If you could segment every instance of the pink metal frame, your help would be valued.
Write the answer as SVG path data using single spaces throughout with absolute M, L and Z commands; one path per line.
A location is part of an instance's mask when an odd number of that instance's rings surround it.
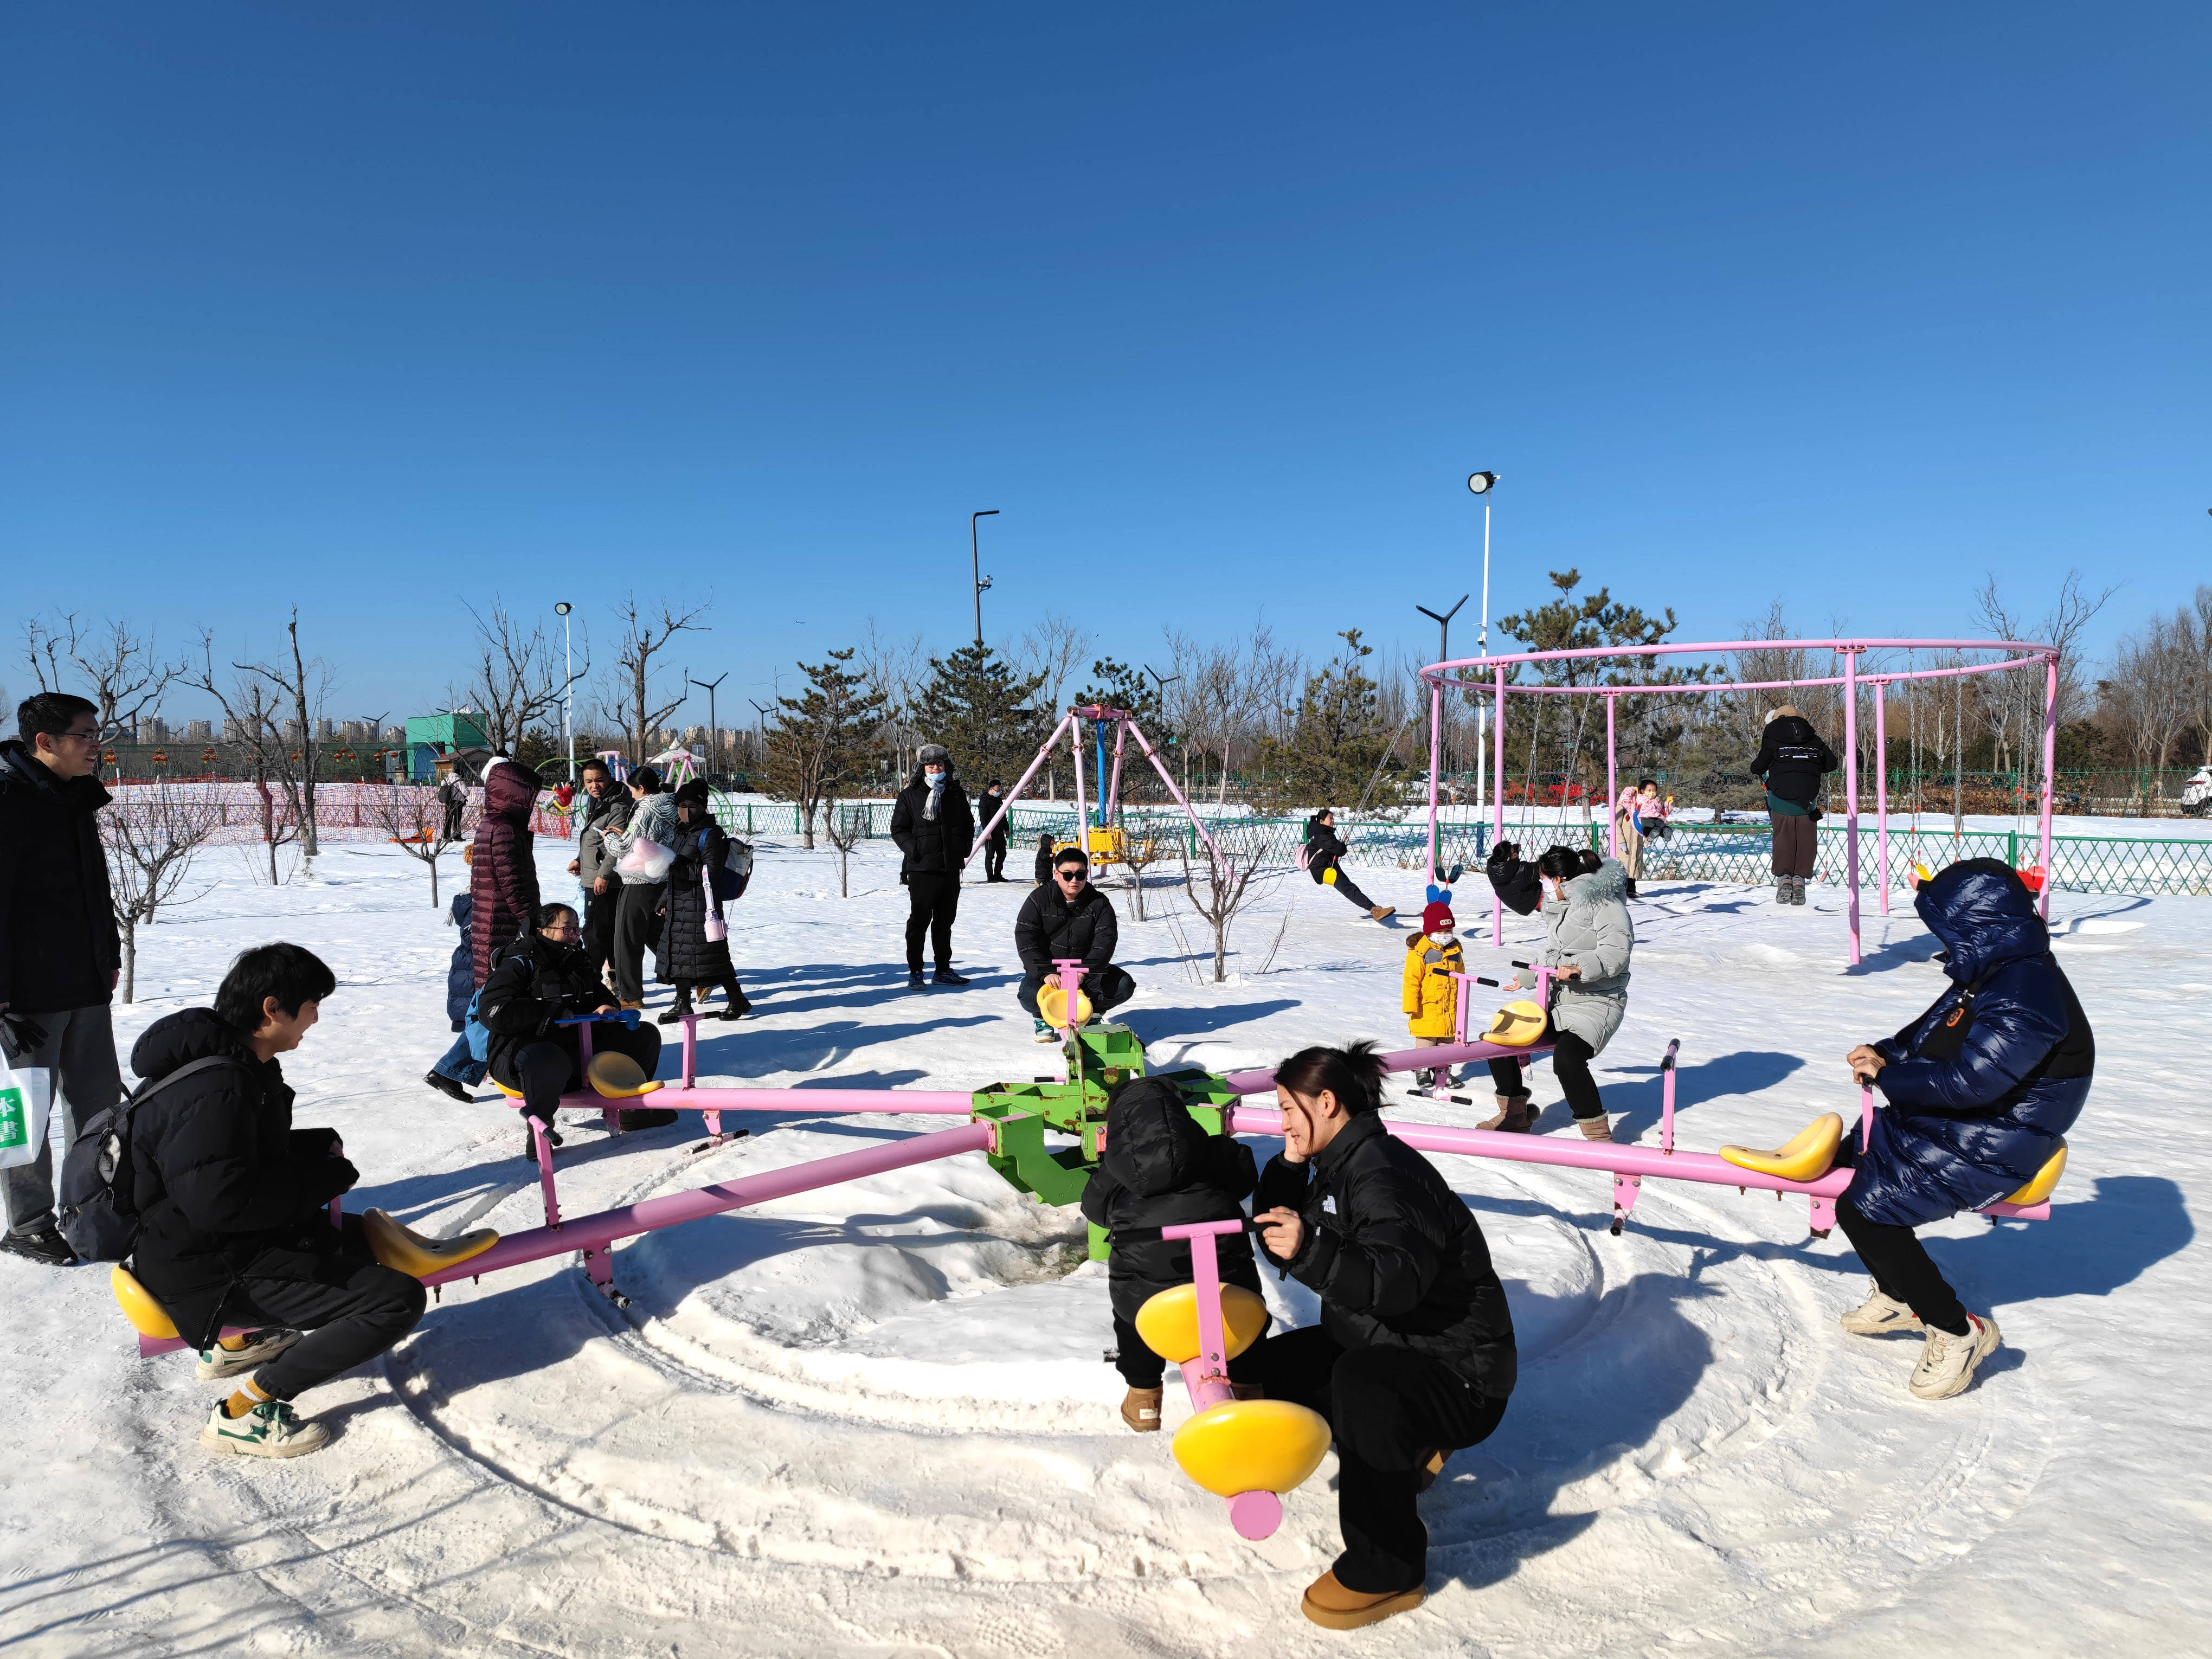
M 1081 720 L 1115 721 L 1116 730 L 1111 778 L 1097 780 L 1103 809 L 1101 817 L 1109 820 L 1120 806 L 1120 787 L 1125 743 L 1133 736 L 1144 758 L 1149 762 L 1217 863 L 1224 857 L 1202 819 L 1199 817 L 1130 712 L 1094 705 L 1071 708 L 1040 748 L 1034 760 L 1006 798 L 999 811 L 979 830 L 967 862 L 972 862 L 998 824 L 1007 818 L 1016 800 L 1043 765 L 1063 734 L 1068 738 L 1073 761 L 1074 802 L 1079 828 L 1077 845 L 1087 847 Z
M 1878 866 L 1881 912 L 1889 912 L 1885 690 L 1892 683 L 1995 673 L 2040 663 L 2045 668 L 2046 699 L 2039 823 L 2039 910 L 2049 919 L 2058 650 L 2054 645 L 2004 641 L 1875 639 L 1834 639 L 1711 642 L 1584 648 L 1456 659 L 1431 665 L 1420 672 L 1431 686 L 1431 736 L 1429 779 L 1430 880 L 1437 881 L 1443 691 L 1447 684 L 1494 697 L 1493 837 L 1504 837 L 1505 713 L 1507 696 L 1601 696 L 1606 699 L 1608 847 L 1618 855 L 1615 704 L 1620 696 L 1718 692 L 1839 685 L 1844 688 L 1845 824 L 1850 960 L 1854 966 L 1862 961 L 1858 805 L 1857 687 L 1863 681 L 1874 687 Z M 1682 684 L 1553 686 L 1510 684 L 1507 672 L 1521 664 L 1683 654 L 1711 655 L 1792 648 L 1832 651 L 1844 658 L 1841 675 L 1765 682 L 1719 682 Z M 1923 650 L 2008 653 L 2001 661 L 1860 675 L 1859 658 L 1869 650 Z M 1503 945 L 1503 902 L 1493 895 L 1493 941 Z M 1473 676 L 1488 673 L 1488 686 Z
M 1242 1231 L 1248 1224 L 1241 1218 L 1231 1220 L 1170 1225 L 1161 1228 L 1163 1239 L 1188 1241 L 1192 1247 L 1193 1276 L 1200 1342 L 1200 1355 L 1182 1363 L 1181 1369 L 1194 1413 L 1235 1399 L 1228 1372 L 1227 1344 L 1221 1310 L 1221 1294 L 1215 1243 L 1217 1237 Z M 1271 1536 L 1281 1524 L 1282 1510 L 1279 1495 L 1265 1489 L 1239 1492 L 1228 1500 L 1231 1524 L 1241 1537 L 1255 1540 Z

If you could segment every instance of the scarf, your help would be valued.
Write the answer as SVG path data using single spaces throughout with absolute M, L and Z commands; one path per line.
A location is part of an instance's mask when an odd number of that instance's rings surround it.
M 933 778 L 925 776 L 929 784 L 929 795 L 924 815 L 926 820 L 933 822 L 938 819 L 944 791 L 951 774 L 947 771 L 939 773 Z

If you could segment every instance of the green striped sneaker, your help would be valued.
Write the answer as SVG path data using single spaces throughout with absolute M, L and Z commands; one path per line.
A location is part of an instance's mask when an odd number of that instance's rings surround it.
M 329 1443 L 329 1432 L 319 1421 L 301 1419 L 288 1402 L 271 1401 L 253 1407 L 243 1418 L 230 1419 L 223 1404 L 218 1404 L 198 1434 L 201 1445 L 219 1455 L 285 1458 L 309 1454 Z
M 262 1328 L 250 1333 L 246 1346 L 235 1352 L 218 1346 L 198 1352 L 194 1377 L 202 1382 L 222 1380 L 252 1370 L 275 1358 L 301 1339 L 304 1333 L 280 1327 Z

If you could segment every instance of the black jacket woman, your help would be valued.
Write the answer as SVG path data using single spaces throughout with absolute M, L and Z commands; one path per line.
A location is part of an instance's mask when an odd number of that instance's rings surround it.
M 1802 905 L 1806 882 L 1814 873 L 1817 850 L 1816 827 L 1826 775 L 1838 769 L 1837 756 L 1794 706 L 1786 703 L 1777 708 L 1764 729 L 1760 749 L 1751 764 L 1751 774 L 1763 781 L 1772 832 L 1772 872 L 1777 879 L 1776 902 Z
M 1450 1451 L 1481 1442 L 1496 1428 L 1516 1379 L 1516 1347 L 1504 1292 L 1474 1217 L 1425 1157 L 1389 1134 L 1378 1115 L 1382 1066 L 1371 1043 L 1307 1048 L 1284 1062 L 1274 1076 L 1284 1121 L 1285 1150 L 1261 1172 L 1254 1212 L 1267 1257 L 1321 1297 L 1322 1323 L 1270 1339 L 1249 1375 L 1270 1397 L 1306 1405 L 1330 1420 L 1340 1460 L 1339 1505 L 1345 1552 L 1304 1596 L 1306 1616 L 1332 1628 L 1355 1628 L 1420 1604 L 1427 1539 L 1414 1502 Z
M 676 793 L 677 825 L 671 845 L 675 855 L 668 879 L 660 942 L 659 977 L 674 984 L 677 996 L 672 1007 L 659 1017 L 659 1024 L 674 1024 L 692 1010 L 694 991 L 720 985 L 726 994 L 720 1018 L 737 1019 L 750 1009 L 732 964 L 720 899 L 712 890 L 714 874 L 724 868 L 730 842 L 711 815 L 707 782 L 695 778 Z
M 1304 866 L 1316 884 L 1332 886 L 1349 901 L 1366 911 L 1377 921 L 1386 921 L 1396 914 L 1394 908 L 1377 905 L 1353 883 L 1340 864 L 1349 849 L 1346 842 L 1337 833 L 1333 808 L 1325 808 L 1307 821 L 1304 857 Z

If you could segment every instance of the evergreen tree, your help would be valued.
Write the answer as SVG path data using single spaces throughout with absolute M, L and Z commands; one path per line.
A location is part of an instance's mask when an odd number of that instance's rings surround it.
M 1095 705 L 1122 709 L 1133 714 L 1156 748 L 1164 748 L 1175 740 L 1169 727 L 1158 685 L 1139 668 L 1109 658 L 1095 660 L 1091 668 L 1094 684 L 1085 688 L 1076 700 L 1078 706 Z
M 1405 796 L 1404 764 L 1387 754 L 1393 735 L 1380 715 L 1378 684 L 1364 672 L 1364 660 L 1374 653 L 1355 628 L 1337 635 L 1346 642 L 1343 650 L 1306 683 L 1287 738 L 1267 738 L 1261 743 L 1259 757 L 1263 779 L 1255 797 L 1262 806 L 1317 809 L 1327 805 L 1356 810 L 1364 798 L 1369 805 L 1399 805 Z
M 1049 721 L 1030 703 L 1044 682 L 1044 675 L 1023 678 L 987 646 L 970 644 L 943 659 L 930 659 L 931 675 L 908 721 L 923 740 L 945 745 L 973 796 L 994 775 L 1010 781 L 1024 772 L 1050 728 Z
M 830 651 L 829 660 L 818 665 L 798 664 L 809 683 L 801 697 L 779 697 L 777 721 L 767 734 L 767 792 L 775 799 L 793 800 L 800 808 L 805 846 L 812 848 L 816 811 L 864 781 L 872 768 L 874 734 L 882 719 L 883 695 L 871 691 L 848 667 L 855 651 Z

